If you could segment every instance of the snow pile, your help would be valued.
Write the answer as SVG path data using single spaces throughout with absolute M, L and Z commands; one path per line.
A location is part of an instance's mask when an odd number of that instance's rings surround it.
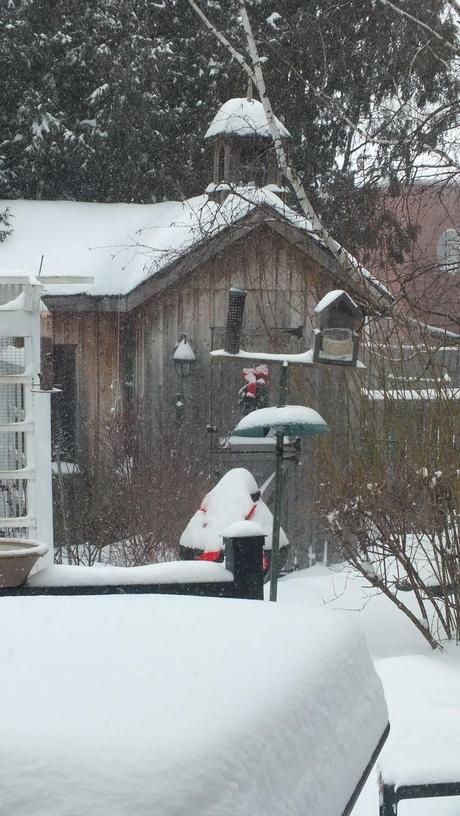
M 249 471 L 243 468 L 235 468 L 226 473 L 217 484 L 204 498 L 199 508 L 186 527 L 180 539 L 180 545 L 184 548 L 202 550 L 206 552 L 215 552 L 223 549 L 223 533 L 233 522 L 250 521 L 256 523 L 266 537 L 263 549 L 271 549 L 273 518 L 271 512 L 261 498 L 257 498 L 259 494 L 257 482 Z M 280 547 L 286 547 L 289 541 L 282 529 L 280 535 Z
M 390 714 L 391 732 L 378 761 L 385 781 L 398 783 L 456 781 L 460 780 L 460 649 L 454 644 L 446 644 L 443 652 L 433 652 L 420 633 L 389 599 L 367 583 L 363 577 L 344 564 L 330 568 L 318 565 L 309 569 L 292 573 L 278 583 L 278 597 L 281 604 L 335 610 L 338 617 L 344 612 L 363 632 L 383 684 Z M 398 812 L 410 813 L 414 816 L 458 816 L 458 797 L 437 800 L 418 800 L 400 805 Z M 369 779 L 353 811 L 353 816 L 366 816 L 378 812 L 378 780 L 375 771 Z M 411 593 L 404 593 L 404 600 L 417 615 L 417 605 Z
M 73 816 L 77 814 L 121 816 L 249 816 L 341 816 L 385 727 L 387 715 L 382 688 L 360 635 L 340 616 L 258 602 L 161 596 L 77 598 L 4 598 L 0 629 L 0 696 L 3 701 L 0 752 L 0 784 L 3 812 L 23 816 Z
M 230 135 L 238 137 L 254 137 L 272 139 L 267 118 L 262 103 L 258 100 L 243 98 L 235 98 L 229 100 L 222 105 L 212 121 L 205 135 L 205 139 L 223 135 Z M 280 136 L 284 138 L 290 138 L 290 133 L 282 123 L 275 116 L 275 120 Z
M 29 578 L 28 582 L 30 586 L 50 587 L 67 586 L 106 586 L 184 583 L 198 583 L 232 581 L 234 576 L 220 564 L 199 562 L 179 561 L 131 567 L 105 566 L 53 565 L 39 571 Z

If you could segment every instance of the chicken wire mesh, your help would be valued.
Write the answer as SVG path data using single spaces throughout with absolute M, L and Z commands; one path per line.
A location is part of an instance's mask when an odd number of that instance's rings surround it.
M 22 374 L 25 368 L 24 343 L 23 338 L 11 337 L 0 337 L 0 375 L 14 375 Z

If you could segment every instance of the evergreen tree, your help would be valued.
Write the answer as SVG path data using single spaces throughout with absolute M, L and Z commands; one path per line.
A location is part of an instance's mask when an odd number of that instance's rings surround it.
M 0 113 L 0 196 L 7 198 L 70 198 L 101 201 L 151 201 L 201 193 L 210 179 L 210 157 L 202 136 L 217 109 L 227 98 L 246 94 L 246 80 L 238 66 L 197 17 L 185 0 L 5 0 L 0 10 L 0 91 L 3 103 Z M 371 185 L 356 189 L 351 154 L 353 132 L 344 117 L 356 123 L 370 116 L 384 101 L 397 96 L 419 109 L 442 100 L 448 111 L 459 90 L 451 66 L 452 52 L 427 32 L 374 0 L 349 0 L 345 3 L 325 4 L 315 0 L 284 0 L 274 13 L 272 0 L 247 0 L 258 42 L 266 60 L 264 68 L 273 106 L 293 135 L 293 160 L 302 173 L 309 193 L 339 239 L 346 232 L 348 246 L 370 240 L 364 222 L 376 195 Z M 446 0 L 405 0 L 404 8 L 454 42 L 456 36 Z M 245 48 L 236 3 L 202 0 L 202 7 L 238 48 Z M 409 118 L 404 126 L 398 117 L 396 136 L 400 146 L 380 153 L 386 171 L 407 152 L 407 141 L 401 138 L 411 126 Z M 424 136 L 435 140 L 439 128 L 449 124 L 447 116 Z

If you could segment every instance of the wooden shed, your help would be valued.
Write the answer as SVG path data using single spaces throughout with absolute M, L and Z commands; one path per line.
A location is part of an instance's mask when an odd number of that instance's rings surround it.
M 39 271 L 40 259 L 46 272 L 92 274 L 94 283 L 51 289 L 45 301 L 53 314 L 55 353 L 55 380 L 63 390 L 59 411 L 61 458 L 75 461 L 94 446 L 101 429 L 113 417 L 128 410 L 134 419 L 142 456 L 152 456 L 169 428 L 179 421 L 175 407 L 180 403 L 181 433 L 186 432 L 201 472 L 241 465 L 252 468 L 247 455 L 209 456 L 216 441 L 206 430 L 212 424 L 218 437 L 228 435 L 241 414 L 237 395 L 242 383 L 240 365 L 211 368 L 209 351 L 222 345 L 230 286 L 240 286 L 248 291 L 242 341 L 248 350 L 301 352 L 310 346 L 315 306 L 330 289 L 345 288 L 365 311 L 387 309 L 393 298 L 372 276 L 362 276 L 358 265 L 345 272 L 302 216 L 295 212 L 273 190 L 273 183 L 260 187 L 246 178 L 243 185 L 237 177 L 219 178 L 219 169 L 238 167 L 229 154 L 241 149 L 241 136 L 215 131 L 215 150 L 227 149 L 227 162 L 214 161 L 214 182 L 226 182 L 225 194 L 215 197 L 212 191 L 184 201 L 152 204 L 92 204 L 73 202 L 8 202 L 14 218 L 14 232 L 0 248 L 0 262 Z M 345 378 L 357 377 L 355 370 L 313 369 L 297 373 L 291 384 L 292 397 L 320 410 L 339 438 L 348 419 L 340 396 Z M 304 512 L 311 472 L 306 468 L 292 481 L 290 531 L 304 556 L 316 536 Z M 184 333 L 196 358 L 190 377 L 180 379 L 173 361 L 175 346 Z M 259 110 L 250 134 L 252 146 L 259 143 L 256 159 L 271 150 L 265 134 L 257 133 Z M 254 466 L 260 480 L 270 472 L 271 462 L 259 458 Z M 270 373 L 272 400 L 276 399 L 276 370 Z

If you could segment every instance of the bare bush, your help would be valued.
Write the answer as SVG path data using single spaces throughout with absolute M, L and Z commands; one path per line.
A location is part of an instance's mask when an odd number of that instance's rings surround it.
M 55 496 L 55 515 L 58 520 L 56 532 L 56 557 L 58 561 L 77 564 L 112 563 L 122 566 L 132 566 L 178 558 L 179 537 L 207 486 L 207 474 L 200 472 L 191 440 L 178 423 L 158 434 L 155 442 L 146 447 L 138 436 L 140 425 L 129 411 L 109 417 L 93 436 L 94 442 L 82 456 L 75 473 L 64 477 L 64 490 L 56 483 Z M 182 489 L 183 480 L 188 480 L 187 490 Z
M 458 351 L 419 336 L 397 346 L 394 330 L 386 344 L 374 341 L 367 349 L 368 369 L 360 407 L 360 421 L 352 433 L 347 463 L 339 463 L 323 444 L 319 463 L 323 488 L 319 501 L 329 535 L 343 557 L 373 585 L 377 587 L 405 613 L 435 648 L 443 638 L 460 640 L 460 564 L 459 513 L 460 483 L 458 465 L 460 420 L 459 389 L 452 386 L 449 369 L 458 362 Z

